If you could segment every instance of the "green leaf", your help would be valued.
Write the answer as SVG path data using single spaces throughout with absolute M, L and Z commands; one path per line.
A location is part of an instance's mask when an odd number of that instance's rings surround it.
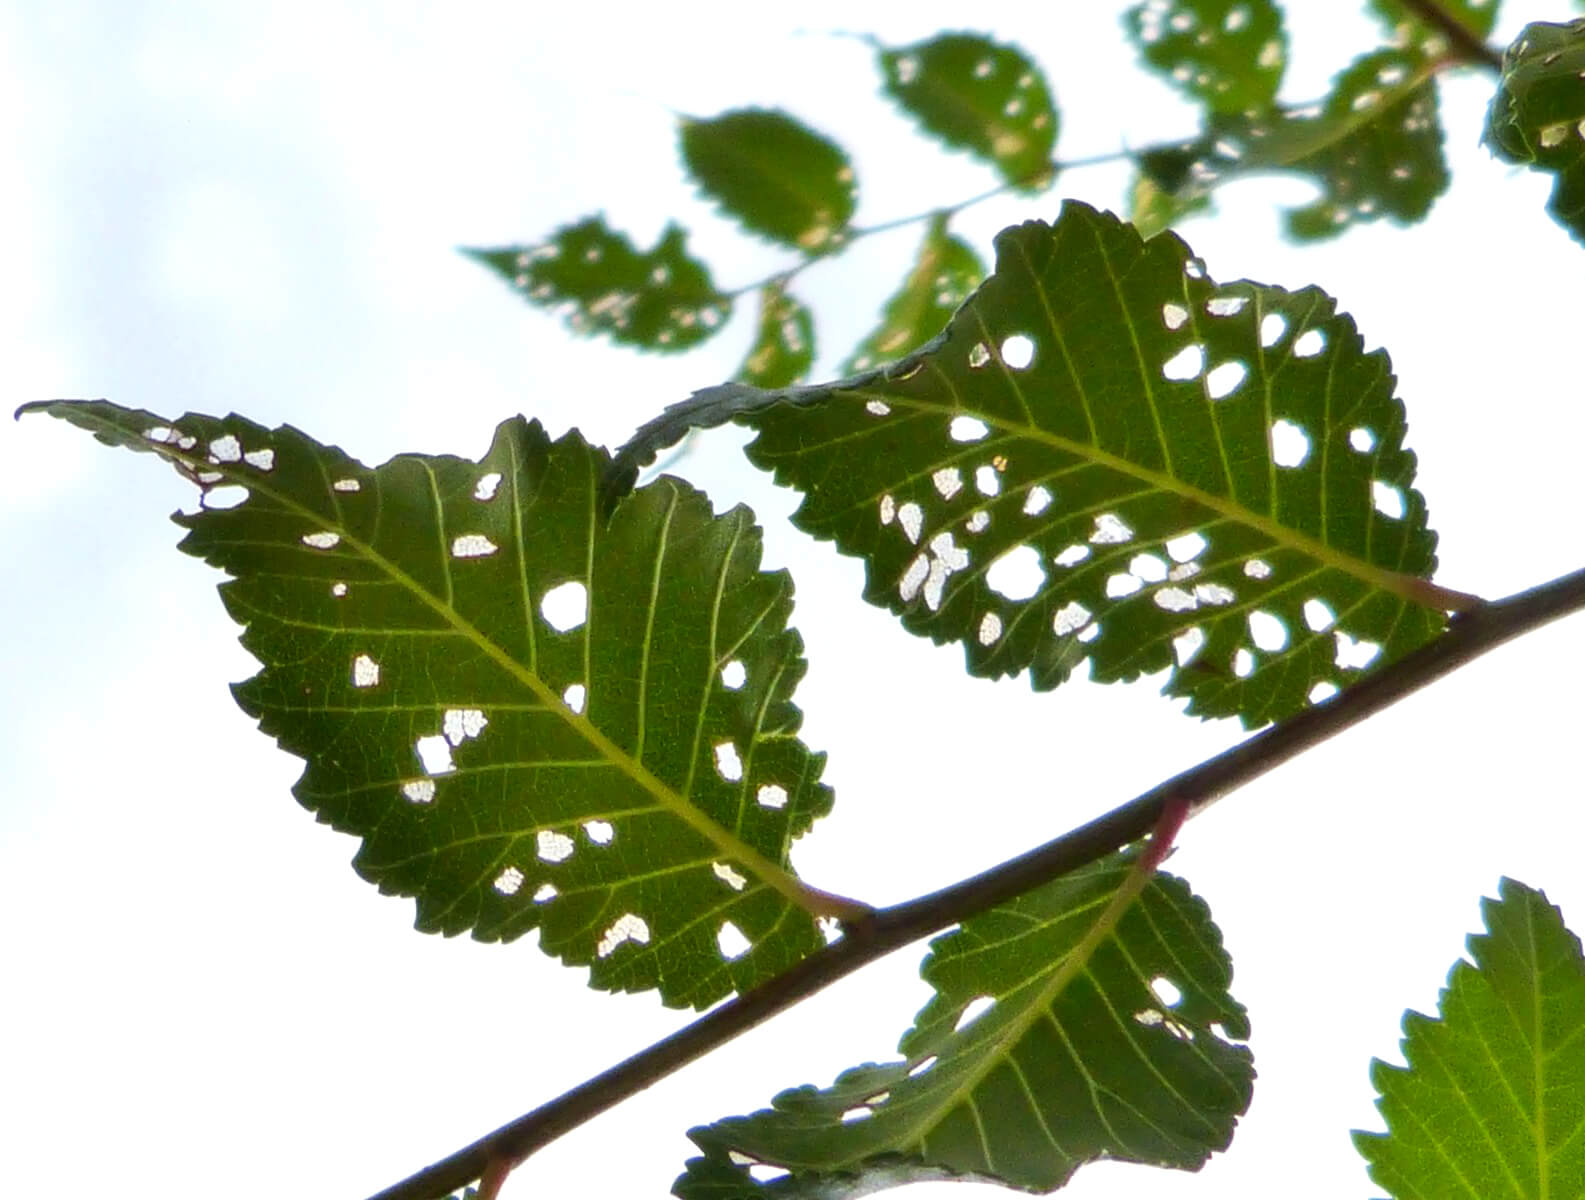
M 1358 60 L 1338 76 L 1324 106 L 1273 110 L 1252 115 L 1213 114 L 1202 136 L 1176 147 L 1140 154 L 1139 165 L 1156 185 L 1183 204 L 1204 196 L 1221 183 L 1248 174 L 1281 170 L 1309 177 L 1322 191 L 1315 201 L 1286 213 L 1287 232 L 1299 241 L 1333 237 L 1355 223 L 1386 218 L 1404 225 L 1422 219 L 1448 184 L 1433 67 L 1406 50 L 1380 50 Z
M 997 268 L 935 342 L 893 366 L 829 385 L 765 393 L 730 385 L 701 392 L 644 430 L 619 457 L 618 471 L 686 427 L 735 419 L 760 431 L 746 452 L 781 483 L 807 492 L 793 522 L 867 564 L 865 598 L 896 613 L 912 633 L 965 645 L 969 672 L 994 678 L 1028 668 L 1035 688 L 1052 688 L 1087 658 L 1093 679 L 1113 681 L 1171 669 L 1164 689 L 1203 716 L 1239 715 L 1250 726 L 1280 719 L 1430 639 L 1445 627 L 1444 611 L 1473 600 L 1430 584 L 1434 548 L 1385 352 L 1366 353 L 1354 325 L 1321 290 L 1215 283 L 1174 234 L 1142 241 L 1132 227 L 1070 199 L 1055 227 L 1032 221 L 997 236 Z
M 1051 93 L 1039 66 L 1017 46 L 1000 44 L 984 36 L 951 32 L 903 48 L 881 48 L 879 56 L 885 92 L 926 131 L 950 147 L 966 150 L 995 168 L 1005 183 L 1031 193 L 1049 187 L 1053 176 L 1051 159 L 1060 121 Z
M 707 498 L 669 477 L 638 490 L 607 524 L 595 516 L 594 490 L 608 457 L 572 432 L 553 444 L 536 422 L 504 421 L 482 460 L 405 454 L 372 469 L 288 426 L 269 431 L 242 418 L 187 414 L 175 421 L 97 401 L 31 405 L 90 430 L 103 441 L 161 455 L 202 486 L 206 507 L 173 518 L 188 531 L 180 548 L 231 575 L 219 591 L 263 670 L 234 689 L 238 702 L 282 748 L 307 760 L 294 795 L 323 822 L 363 839 L 353 865 L 384 892 L 415 897 L 419 929 L 507 942 L 538 927 L 542 948 L 570 964 L 590 964 L 592 985 L 613 991 L 658 988 L 666 1004 L 704 1006 L 776 974 L 824 943 L 810 912 L 830 900 L 791 877 L 787 847 L 831 806 L 829 790 L 818 782 L 824 761 L 794 737 L 802 717 L 789 698 L 804 668 L 799 637 L 785 626 L 793 591 L 786 573 L 759 571 L 760 535 L 743 507 L 713 518 Z M 729 924 L 750 947 L 730 958 L 719 939 Z M 235 507 L 212 507 L 230 484 L 248 489 Z
M 689 348 L 717 333 L 731 313 L 732 299 L 718 292 L 706 265 L 686 253 L 686 232 L 672 223 L 652 250 L 640 253 L 626 236 L 610 229 L 602 216 L 593 216 L 559 230 L 541 245 L 466 249 L 462 252 L 489 267 L 532 304 L 547 308 L 567 307 L 566 326 L 577 334 L 606 333 L 616 342 L 646 349 L 676 351 Z
M 841 241 L 856 207 L 855 177 L 847 155 L 834 143 L 781 111 L 742 109 L 707 120 L 683 119 L 680 123 L 681 153 L 688 169 L 703 192 L 752 232 L 808 253 L 826 252 Z
M 705 1157 L 693 1159 L 673 1190 L 685 1200 L 855 1196 L 921 1179 L 987 1179 L 1035 1192 L 1058 1188 L 1084 1163 L 1106 1158 L 1193 1170 L 1230 1142 L 1236 1119 L 1248 1106 L 1254 1077 L 1250 1052 L 1229 1040 L 1248 1037 L 1246 1012 L 1227 992 L 1232 970 L 1206 906 L 1178 878 L 1143 875 L 1123 853 L 1056 881 L 934 940 L 922 973 L 936 991 L 898 1047 L 904 1061 L 850 1069 L 830 1089 L 798 1088 L 777 1095 L 772 1109 L 689 1131 Z M 790 1172 L 775 1183 L 758 1180 L 778 1169 Z
M 1444 57 L 1448 49 L 1445 36 L 1426 25 L 1410 7 L 1399 0 L 1370 0 L 1369 6 L 1389 29 L 1404 43 L 1419 39 L 1419 49 L 1429 58 Z M 1435 0 L 1442 12 L 1479 38 L 1489 37 L 1495 28 L 1501 0 Z
M 1169 81 L 1215 112 L 1234 114 L 1267 109 L 1274 101 L 1288 56 L 1281 10 L 1270 0 L 1145 0 L 1126 11 L 1125 26 L 1148 63 Z
M 1405 1015 L 1402 1048 L 1407 1068 L 1375 1060 L 1370 1071 L 1388 1133 L 1354 1132 L 1355 1145 L 1369 1163 L 1371 1178 L 1395 1197 L 1485 1200 L 1578 1196 L 1585 1174 L 1585 964 L 1580 943 L 1542 893 L 1504 878 L 1497 899 L 1481 903 L 1487 934 L 1470 936 L 1467 961 L 1455 962 L 1440 998 L 1440 1019 L 1410 1011 Z
M 861 371 L 915 350 L 942 329 L 958 306 L 963 302 L 984 277 L 985 267 L 971 245 L 947 231 L 948 214 L 938 213 L 932 217 L 912 269 L 897 292 L 885 304 L 881 325 L 856 348 L 843 370 Z
M 1488 111 L 1485 139 L 1499 158 L 1557 175 L 1547 211 L 1579 242 L 1585 243 L 1585 19 L 1562 24 L 1531 23 L 1505 53 L 1502 81 Z
M 1175 195 L 1162 189 L 1146 173 L 1138 172 L 1129 193 L 1128 218 L 1142 236 L 1147 239 L 1191 216 L 1210 212 L 1213 207 L 1210 194 Z
M 745 383 L 762 388 L 776 388 L 791 385 L 804 377 L 813 363 L 815 352 L 813 317 L 808 308 L 789 294 L 781 284 L 773 283 L 760 289 L 760 307 L 755 341 L 735 377 Z

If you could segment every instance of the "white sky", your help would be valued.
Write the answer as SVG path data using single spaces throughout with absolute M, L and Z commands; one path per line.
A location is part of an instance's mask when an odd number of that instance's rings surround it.
M 496 421 L 519 410 L 612 444 L 660 406 L 732 373 L 748 343 L 753 305 L 709 348 L 664 361 L 569 338 L 452 248 L 526 240 L 598 208 L 646 245 L 669 216 L 684 220 L 725 285 L 756 278 L 786 260 L 710 214 L 676 169 L 672 115 L 781 103 L 854 148 L 865 224 L 947 203 L 987 187 L 986 170 L 934 150 L 879 98 L 869 50 L 841 28 L 903 42 L 966 23 L 953 5 L 679 6 L 107 3 L 26 0 L 0 9 L 0 162 L 8 163 L 0 355 L 10 405 L 48 396 L 100 396 L 174 415 L 187 408 L 291 422 L 373 463 L 404 449 L 479 455 Z M 225 690 L 254 669 L 213 591 L 218 575 L 179 553 L 165 515 L 193 498 L 174 473 L 40 418 L 0 425 L 0 524 L 9 565 L 0 599 L 1 908 L 6 926 L 0 1009 L 0 1155 L 14 1194 L 361 1197 L 638 1049 L 684 1020 L 649 997 L 604 997 L 523 941 L 505 948 L 413 934 L 411 903 L 380 896 L 347 867 L 355 844 L 316 825 L 288 794 L 299 767 L 252 730 Z M 1375 1126 L 1368 1059 L 1394 1055 L 1403 1007 L 1427 1008 L 1501 873 L 1537 885 L 1585 925 L 1585 881 L 1578 868 L 1577 690 L 1558 670 L 1585 652 L 1585 624 L 1574 620 L 1522 641 L 1228 800 L 1187 829 L 1174 864 L 1210 902 L 1235 958 L 1235 994 L 1252 1008 L 1259 1084 L 1233 1149 L 1195 1177 L 1113 1165 L 1083 1169 L 1067 1194 L 1078 1200 L 1367 1195 L 1347 1130 Z M 1582 254 L 1542 213 L 1549 181 L 1501 167 L 1475 145 L 1490 81 L 1477 75 L 1443 89 L 1454 189 L 1412 233 L 1377 225 L 1316 249 L 1281 244 L 1273 199 L 1302 199 L 1302 185 L 1239 184 L 1185 233 L 1217 278 L 1325 286 L 1394 359 L 1448 585 L 1498 596 L 1581 565 L 1579 287 Z M 767 523 L 768 560 L 794 565 L 811 670 L 801 693 L 807 742 L 828 752 L 838 808 L 798 850 L 812 882 L 882 903 L 918 894 L 1058 833 L 1237 739 L 1236 727 L 1188 722 L 1151 689 L 1070 685 L 1051 696 L 965 678 L 958 649 L 933 650 L 858 600 L 860 569 L 788 530 L 791 504 L 740 463 L 728 431 L 688 464 L 721 504 L 747 498 Z M 690 1150 L 683 1131 L 891 1051 L 927 993 L 914 974 L 922 946 L 869 969 L 550 1147 L 512 1178 L 505 1196 L 663 1196 Z M 1191 115 L 1130 65 L 1111 5 L 1005 5 L 989 31 L 1021 42 L 1046 66 L 1064 116 L 1058 155 L 1071 158 L 1192 131 Z M 821 320 L 825 371 L 867 330 L 919 237 L 907 229 L 801 277 Z M 1371 33 L 1363 21 L 1320 2 L 1295 4 L 1290 99 L 1308 99 Z M 983 247 L 1004 222 L 1057 212 L 1053 198 L 986 205 L 957 225 Z M 1102 168 L 1064 176 L 1059 192 L 1116 207 L 1126 172 Z M 1539 7 L 1508 0 L 1503 41 Z

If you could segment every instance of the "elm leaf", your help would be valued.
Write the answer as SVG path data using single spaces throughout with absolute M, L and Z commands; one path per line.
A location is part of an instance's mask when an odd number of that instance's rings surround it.
M 1579 242 L 1585 242 L 1585 18 L 1564 24 L 1531 23 L 1505 53 L 1501 84 L 1489 108 L 1484 139 L 1499 158 L 1556 175 L 1547 211 Z
M 986 271 L 976 251 L 966 242 L 948 232 L 945 212 L 933 215 L 913 266 L 897 292 L 885 304 L 881 325 L 857 347 L 843 370 L 856 372 L 899 357 L 918 348 L 942 328 L 951 315 L 981 281 Z
M 784 387 L 799 381 L 806 375 L 814 360 L 815 350 L 813 317 L 807 306 L 789 294 L 781 284 L 773 283 L 760 288 L 760 305 L 755 339 L 735 378 L 745 383 L 762 388 Z
M 1269 0 L 1143 0 L 1125 13 L 1125 26 L 1147 62 L 1165 79 L 1213 111 L 1234 114 L 1266 109 L 1274 102 L 1288 56 L 1281 9 Z

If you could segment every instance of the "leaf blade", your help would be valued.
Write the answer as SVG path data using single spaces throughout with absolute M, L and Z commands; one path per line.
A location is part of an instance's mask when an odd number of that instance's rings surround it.
M 1145 60 L 1165 80 L 1215 112 L 1231 114 L 1267 109 L 1274 101 L 1287 59 L 1287 41 L 1280 9 L 1270 0 L 1145 0 L 1126 11 L 1123 24 Z
M 1585 245 L 1585 75 L 1585 23 L 1584 19 L 1561 24 L 1532 22 L 1504 53 L 1502 79 L 1488 110 L 1484 139 L 1498 158 L 1556 175 L 1547 210 L 1575 241 Z
M 776 388 L 790 386 L 804 377 L 812 365 L 816 353 L 813 316 L 807 306 L 790 294 L 782 284 L 772 283 L 760 289 L 760 305 L 755 340 L 734 378 L 752 386 L 763 388 Z
M 914 263 L 899 289 L 885 302 L 880 326 L 856 348 L 842 369 L 854 374 L 914 351 L 935 335 L 985 276 L 985 267 L 971 245 L 947 231 L 948 214 L 938 213 L 932 217 Z

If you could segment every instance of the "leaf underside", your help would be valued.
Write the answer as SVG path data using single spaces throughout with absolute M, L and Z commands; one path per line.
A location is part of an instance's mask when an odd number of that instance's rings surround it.
M 1052 153 L 1058 131 L 1058 114 L 1042 71 L 1020 48 L 971 33 L 947 33 L 909 46 L 882 49 L 879 56 L 885 92 L 929 134 L 951 148 L 965 150 L 995 168 L 1005 184 L 1029 191 L 1042 191 L 1052 180 Z
M 204 487 L 206 505 L 232 484 L 248 489 L 242 503 L 174 517 L 188 531 L 180 549 L 230 573 L 220 593 L 263 670 L 234 689 L 239 704 L 286 750 L 307 760 L 294 795 L 322 821 L 363 839 L 353 865 L 384 892 L 415 897 L 419 929 L 506 942 L 538 927 L 542 948 L 570 964 L 589 964 L 592 986 L 615 990 L 657 989 L 668 1005 L 701 1007 L 777 974 L 824 943 L 813 919 L 789 898 L 788 847 L 832 802 L 819 777 L 824 761 L 794 737 L 802 718 L 789 697 L 804 669 L 799 636 L 785 627 L 793 590 L 786 573 L 759 571 L 760 535 L 743 507 L 716 518 L 703 495 L 668 477 L 637 491 L 606 524 L 596 515 L 596 486 L 609 458 L 572 432 L 553 444 L 536 422 L 504 421 L 482 460 L 405 454 L 372 469 L 290 427 L 268 430 L 240 418 L 188 414 L 174 421 L 100 402 L 40 406 L 111 443 L 160 454 Z
M 772 1109 L 689 1131 L 704 1156 L 692 1160 L 673 1190 L 685 1200 L 859 1196 L 890 1186 L 930 1179 L 979 1179 L 1033 1191 L 1057 1189 L 1083 1164 L 1103 1157 L 1193 1170 L 1228 1143 L 1251 1094 L 1254 1067 L 1248 1049 L 1231 1041 L 1249 1036 L 1245 1011 L 1227 992 L 1232 971 L 1206 907 L 1179 878 L 1131 876 L 1132 855 L 1120 853 L 973 919 L 935 941 L 921 972 L 936 992 L 898 1046 L 903 1060 L 846 1071 L 830 1089 L 796 1088 L 776 1096 Z
M 1355 224 L 1385 218 L 1404 225 L 1422 219 L 1448 184 L 1433 67 L 1415 49 L 1378 50 L 1356 61 L 1339 75 L 1327 100 L 1320 106 L 1272 109 L 1256 113 L 1212 114 L 1202 136 L 1176 147 L 1140 154 L 1139 167 L 1152 183 L 1181 205 L 1205 196 L 1221 184 L 1241 176 L 1274 171 L 1292 172 L 1312 180 L 1322 193 L 1314 201 L 1284 213 L 1287 232 L 1298 241 L 1333 237 Z
M 1086 658 L 1095 679 L 1115 682 L 1170 668 L 1165 688 L 1202 716 L 1238 715 L 1249 726 L 1282 719 L 1356 678 L 1365 665 L 1396 658 L 1444 629 L 1445 614 L 1425 605 L 1435 543 L 1403 444 L 1404 414 L 1384 351 L 1365 353 L 1353 322 L 1322 292 L 1212 281 L 1173 234 L 1145 241 L 1117 219 L 1069 200 L 1055 227 L 1031 221 L 997 236 L 997 269 L 931 345 L 886 369 L 830 385 L 767 393 L 734 387 L 707 389 L 656 424 L 672 434 L 688 424 L 735 419 L 759 431 L 747 454 L 805 497 L 793 521 L 867 563 L 866 598 L 895 612 L 912 633 L 965 645 L 970 673 L 994 678 L 1028 669 L 1035 688 L 1053 688 Z
M 617 343 L 658 351 L 678 351 L 693 347 L 723 327 L 732 310 L 731 298 L 718 294 L 707 266 L 687 253 L 685 232 L 669 224 L 653 250 L 639 252 L 626 236 L 610 229 L 602 216 L 593 216 L 563 228 L 541 245 L 464 250 L 465 254 L 486 265 L 533 305 L 565 311 L 568 329 L 580 335 L 605 334 Z
M 1371 1179 L 1397 1197 L 1435 1197 L 1442 1200 L 1522 1200 L 1579 1195 L 1585 1175 L 1585 963 L 1580 944 L 1544 894 L 1504 878 L 1497 899 L 1482 901 L 1485 932 L 1468 939 L 1469 962 L 1456 961 L 1441 996 L 1439 1018 L 1407 1012 L 1402 1047 L 1406 1068 L 1374 1060 L 1371 1072 L 1387 1134 L 1354 1132 L 1355 1145 L 1369 1163 Z
M 1281 10 L 1270 0 L 1146 0 L 1126 11 L 1125 26 L 1147 63 L 1165 79 L 1213 112 L 1233 114 L 1266 109 L 1273 103 L 1288 57 Z
M 1585 19 L 1562 24 L 1531 23 L 1505 53 L 1502 81 L 1488 111 L 1485 139 L 1498 157 L 1556 175 L 1547 210 L 1577 242 L 1585 243 Z
M 843 370 L 847 373 L 861 372 L 914 351 L 937 334 L 985 275 L 985 267 L 970 244 L 948 232 L 946 214 L 933 215 L 912 268 L 896 293 L 886 302 L 880 326 L 856 348 Z

